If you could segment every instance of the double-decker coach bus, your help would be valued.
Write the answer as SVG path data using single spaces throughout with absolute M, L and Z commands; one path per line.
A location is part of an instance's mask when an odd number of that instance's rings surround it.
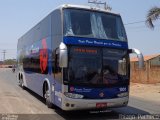
M 120 15 L 102 9 L 76 5 L 63 5 L 52 12 L 18 40 L 17 53 L 18 71 L 17 76 L 19 84 L 22 88 L 25 87 L 33 91 L 46 99 L 46 104 L 48 107 L 57 106 L 64 110 L 72 110 L 95 109 L 126 106 L 128 102 L 129 98 L 130 68 L 129 53 L 136 53 L 139 60 L 139 67 L 143 67 L 143 56 L 139 50 L 135 49 L 129 49 L 127 38 L 123 23 Z

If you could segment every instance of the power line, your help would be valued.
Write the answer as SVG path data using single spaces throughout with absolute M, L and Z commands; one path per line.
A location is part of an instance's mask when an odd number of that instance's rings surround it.
M 124 24 L 125 26 L 128 25 L 137 24 L 141 23 L 145 23 L 147 21 L 145 20 L 140 20 L 142 21 L 137 21 Z M 158 18 L 156 19 L 160 19 L 160 17 Z
M 146 22 L 144 20 L 142 21 L 137 21 L 124 24 L 125 26 L 128 25 L 141 23 L 142 23 Z
M 147 26 L 143 25 L 145 26 L 141 26 L 131 27 L 126 27 L 126 29 L 141 29 L 145 28 L 148 29 Z M 160 24 L 158 24 L 153 26 L 156 28 L 160 26 Z

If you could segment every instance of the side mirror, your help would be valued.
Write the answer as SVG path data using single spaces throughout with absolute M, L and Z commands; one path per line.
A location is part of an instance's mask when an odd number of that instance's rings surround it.
M 59 47 L 59 66 L 62 68 L 66 68 L 68 65 L 68 55 L 67 46 L 63 43 L 61 43 Z
M 142 53 L 137 49 L 133 48 L 134 49 L 129 49 L 129 53 L 135 53 L 137 56 L 139 65 L 139 69 L 143 69 L 144 67 L 144 58 Z

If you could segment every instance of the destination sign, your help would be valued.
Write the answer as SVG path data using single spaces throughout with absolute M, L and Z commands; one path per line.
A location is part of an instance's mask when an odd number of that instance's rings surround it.
M 93 49 L 83 48 L 76 48 L 75 47 L 74 52 L 86 53 L 97 54 L 97 50 Z

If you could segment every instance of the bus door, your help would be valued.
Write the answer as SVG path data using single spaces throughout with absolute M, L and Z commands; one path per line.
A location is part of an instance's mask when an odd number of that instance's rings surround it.
M 62 97 L 61 98 L 62 90 L 62 68 L 60 68 L 59 63 L 59 49 L 56 49 L 54 53 L 54 83 L 55 81 L 54 86 L 54 93 L 55 91 L 54 96 L 54 102 L 57 106 L 61 107 Z

